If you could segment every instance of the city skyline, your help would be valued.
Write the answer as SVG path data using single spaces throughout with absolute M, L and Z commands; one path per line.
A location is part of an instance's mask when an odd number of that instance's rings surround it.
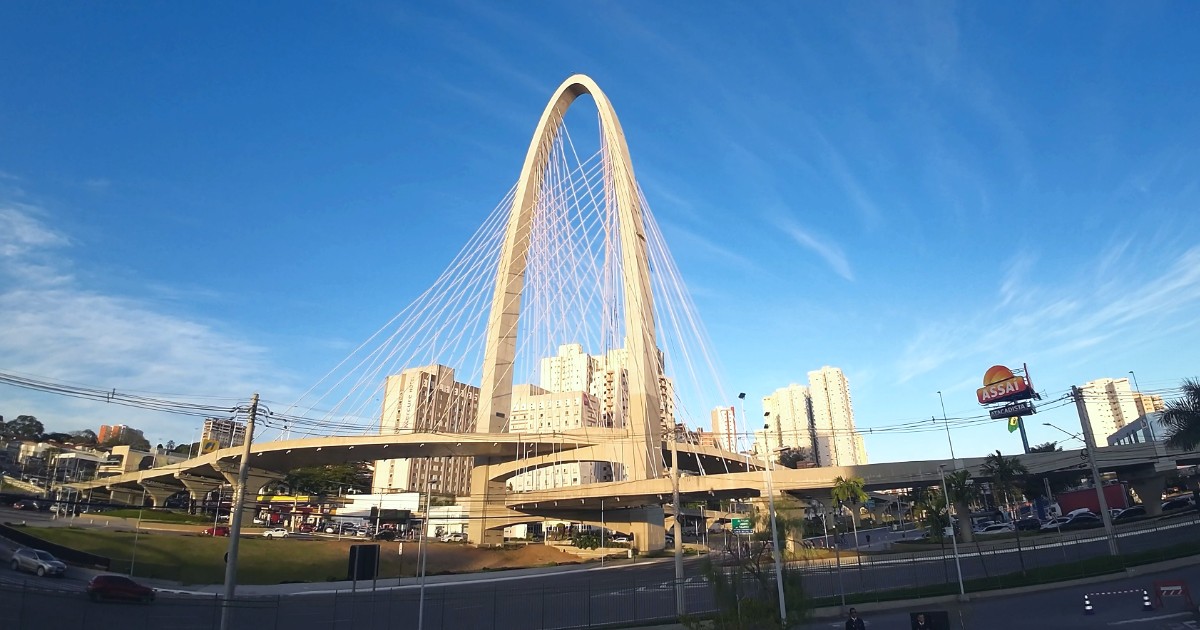
M 758 400 L 820 365 L 839 365 L 855 386 L 855 417 L 874 462 L 946 455 L 942 401 L 958 455 L 1020 451 L 1020 440 L 999 422 L 953 422 L 987 415 L 973 397 L 988 366 L 1028 364 L 1044 412 L 1026 419 L 1031 444 L 1065 438 L 1043 422 L 1078 431 L 1074 407 L 1059 400 L 1072 385 L 1136 375 L 1143 391 L 1170 400 L 1180 380 L 1198 371 L 1188 359 L 1200 343 L 1192 315 L 1200 301 L 1198 125 L 1190 114 L 1200 48 L 1185 28 L 1195 8 L 1166 4 L 1131 17 L 1120 5 L 1049 9 L 1037 18 L 998 7 L 932 5 L 910 11 L 880 7 L 873 18 L 806 8 L 763 7 L 753 15 L 696 14 L 680 23 L 672 6 L 627 8 L 582 3 L 539 11 L 409 7 L 399 17 L 363 7 L 336 14 L 309 8 L 282 17 L 253 6 L 237 10 L 248 23 L 278 19 L 278 40 L 227 32 L 228 13 L 202 11 L 185 26 L 168 7 L 134 7 L 132 22 L 91 6 L 67 14 L 47 7 L 0 7 L 0 49 L 20 72 L 10 80 L 16 99 L 0 101 L 0 266 L 0 370 L 105 389 L 194 396 L 236 404 L 256 391 L 282 409 L 430 284 L 512 182 L 545 97 L 570 72 L 585 71 L 600 81 L 620 114 L 638 175 L 710 335 L 728 398 L 690 410 L 689 427 L 705 427 L 712 405 L 737 406 L 736 391 Z M 199 420 L 132 411 L 5 387 L 0 413 L 37 415 L 51 430 L 73 430 L 119 422 L 141 427 L 153 442 L 193 440 Z M 314 23 L 341 32 L 316 51 Z M 873 434 L 874 429 L 908 424 L 918 428 Z M 640 45 L 612 48 L 614 34 Z

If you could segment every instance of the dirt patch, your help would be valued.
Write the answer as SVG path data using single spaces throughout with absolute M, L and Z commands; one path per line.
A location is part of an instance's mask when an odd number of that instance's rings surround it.
M 426 570 L 428 574 L 451 573 L 469 573 L 487 570 L 521 568 L 566 564 L 577 564 L 581 562 L 578 557 L 561 551 L 553 547 L 539 544 L 527 545 L 509 549 L 489 549 L 477 548 L 462 544 L 434 542 L 430 544 Z M 405 554 L 409 553 L 410 544 L 405 543 Z M 411 545 L 414 559 L 416 548 L 415 543 Z M 409 574 L 409 569 L 406 565 L 404 572 Z

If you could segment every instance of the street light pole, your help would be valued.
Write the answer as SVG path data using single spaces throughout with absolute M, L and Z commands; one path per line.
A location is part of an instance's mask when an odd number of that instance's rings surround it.
M 1109 510 L 1102 479 L 1096 461 L 1094 436 L 1082 392 L 1078 386 L 1072 386 L 1071 393 L 1075 401 L 1083 431 L 1086 453 L 1096 492 L 1102 520 L 1105 530 L 1110 555 L 1115 556 L 1119 555 L 1119 551 L 1112 521 L 1112 516 Z
M 1145 418 L 1147 428 L 1150 434 L 1151 442 L 1156 444 L 1157 440 L 1154 430 L 1153 423 L 1150 417 L 1150 412 L 1146 411 L 1143 415 Z M 1136 393 L 1139 397 L 1137 401 L 1141 401 L 1141 396 L 1140 387 L 1137 381 L 1135 372 L 1131 370 L 1128 372 L 1133 379 Z
M 768 505 L 772 539 L 773 560 L 775 567 L 775 577 L 779 608 L 781 627 L 787 627 L 787 616 L 784 587 L 783 582 L 781 552 L 779 546 L 779 540 L 773 488 L 773 473 L 772 458 L 769 454 L 766 464 L 765 475 L 768 495 Z
M 430 532 L 431 518 L 431 489 L 434 482 L 430 473 L 432 468 L 427 468 L 426 477 L 426 504 L 425 519 L 422 529 L 418 552 L 419 556 L 419 598 L 418 621 L 418 630 L 423 630 L 423 619 L 425 592 L 426 561 L 428 552 L 428 537 Z
M 960 592 L 960 600 L 965 599 L 965 590 L 962 573 L 960 559 L 957 547 L 956 534 L 952 516 L 949 520 L 951 533 L 953 554 L 954 554 Z M 945 475 L 945 465 L 943 464 L 938 466 L 941 477 L 946 505 L 947 515 L 951 515 L 950 508 L 951 503 Z
M 948 425 L 948 420 L 944 405 L 944 402 L 941 390 L 937 391 L 937 392 L 943 413 L 943 419 L 949 445 L 952 463 L 957 467 L 957 463 L 954 463 L 956 461 L 950 431 Z

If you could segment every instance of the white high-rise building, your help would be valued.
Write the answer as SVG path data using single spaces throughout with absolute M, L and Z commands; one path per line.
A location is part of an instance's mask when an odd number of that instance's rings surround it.
M 816 458 L 819 466 L 846 466 L 867 464 L 867 456 L 862 436 L 855 430 L 852 407 L 847 379 L 839 368 L 827 366 L 808 373 L 810 383 L 809 390 L 812 414 L 812 426 Z
M 455 381 L 454 369 L 440 365 L 432 365 L 404 370 L 401 374 L 388 376 L 385 385 L 380 427 L 380 434 L 394 434 L 433 431 L 460 433 L 474 433 L 480 388 Z M 473 462 L 470 457 L 436 457 L 430 458 L 376 460 L 372 486 L 373 493 L 426 492 L 427 482 L 432 482 L 432 493 L 466 496 L 470 493 L 470 475 Z
M 712 429 L 717 447 L 732 452 L 738 452 L 738 440 L 737 421 L 735 407 L 716 407 L 710 413 Z
M 601 426 L 602 414 L 598 398 L 584 391 L 552 392 L 533 385 L 514 385 L 509 431 L 525 433 L 550 433 Z M 564 463 L 543 467 L 515 475 L 507 484 L 512 490 L 520 492 L 609 481 L 614 479 L 612 462 L 570 461 L 570 452 L 563 454 Z
M 559 346 L 557 356 L 540 359 L 539 379 L 541 388 L 549 392 L 562 392 L 581 391 L 589 393 L 599 401 L 601 412 L 601 426 L 613 428 L 625 428 L 627 422 L 630 392 L 628 368 L 629 362 L 629 352 L 623 348 L 613 349 L 603 355 L 591 355 L 585 352 L 580 344 L 567 344 Z M 664 434 L 669 435 L 674 422 L 674 385 L 672 380 L 661 375 L 663 367 L 663 354 L 659 352 L 660 389 L 659 393 L 660 413 Z
M 811 399 L 808 387 L 796 383 L 777 390 L 772 394 L 763 398 L 764 418 L 764 435 L 775 444 L 774 449 L 786 448 L 806 450 L 811 455 L 815 455 L 814 440 L 811 419 Z
M 1095 441 L 1099 445 L 1107 444 L 1107 438 L 1126 425 L 1135 421 L 1139 417 L 1138 400 L 1131 388 L 1128 378 L 1115 379 L 1101 378 L 1087 383 L 1080 387 Z
M 244 444 L 245 440 L 246 426 L 244 422 L 229 419 L 215 418 L 208 418 L 204 422 L 201 438 L 202 449 L 206 443 L 215 442 L 215 449 L 234 447 Z

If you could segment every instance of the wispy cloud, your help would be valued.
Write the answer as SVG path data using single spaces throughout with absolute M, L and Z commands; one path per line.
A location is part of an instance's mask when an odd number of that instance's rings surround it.
M 219 324 L 157 310 L 154 302 L 140 298 L 104 294 L 81 286 L 70 270 L 70 236 L 48 226 L 41 208 L 11 203 L 0 203 L 0 309 L 5 318 L 0 333 L 0 369 L 62 381 L 129 390 L 163 392 L 188 392 L 219 397 L 246 396 L 265 385 L 278 397 L 280 375 L 269 363 L 267 350 L 221 329 Z M 195 421 L 145 412 L 80 405 L 67 399 L 20 396 L 8 400 L 38 405 L 38 409 L 10 409 L 7 413 L 34 413 L 55 429 L 83 428 L 111 418 L 138 418 L 145 428 L 180 440 Z
M 797 225 L 789 222 L 785 222 L 779 227 L 798 244 L 821 257 L 828 266 L 841 277 L 849 281 L 854 281 L 854 275 L 845 254 L 837 244 L 827 239 L 822 239 Z
M 999 288 L 995 305 L 983 310 L 939 319 L 923 326 L 906 345 L 897 368 L 901 383 L 961 359 L 1034 354 L 1043 357 L 1063 357 L 1119 339 L 1123 345 L 1137 345 L 1180 329 L 1180 316 L 1193 323 L 1192 313 L 1200 304 L 1200 246 L 1193 246 L 1174 258 L 1159 272 L 1141 281 L 1095 283 L 1088 272 L 1080 272 L 1081 280 L 1066 279 L 1056 286 L 1038 285 L 1029 279 L 1036 263 L 1028 254 L 1017 255 L 1009 265 L 1009 273 Z M 1125 257 L 1125 245 L 1120 243 L 1097 256 L 1097 263 L 1112 265 Z

